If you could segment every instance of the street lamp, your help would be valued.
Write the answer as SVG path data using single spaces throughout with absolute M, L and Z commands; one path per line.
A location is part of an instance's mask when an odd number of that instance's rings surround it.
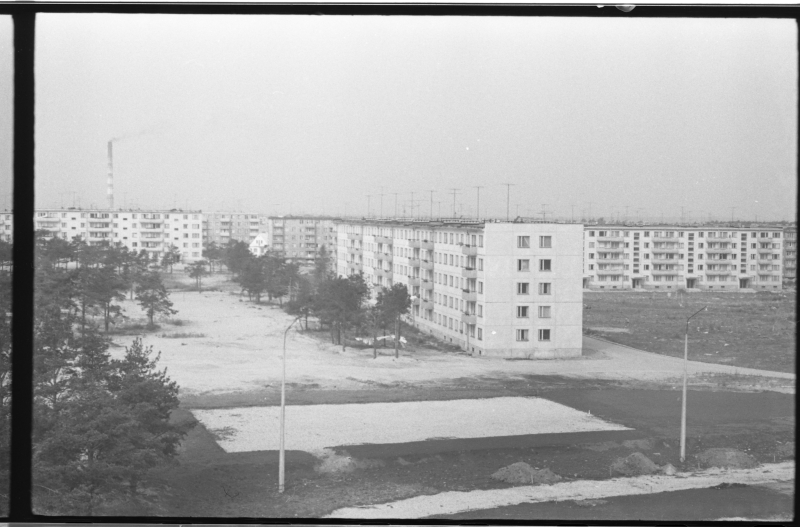
M 687 380 L 688 358 L 688 342 L 689 320 L 701 312 L 707 310 L 707 306 L 702 308 L 687 318 L 686 324 L 685 337 L 684 369 L 683 376 L 682 408 L 681 421 L 680 454 L 680 461 L 685 462 L 686 423 L 687 393 Z
M 286 340 L 288 332 L 291 328 L 303 315 L 303 314 L 297 316 L 285 330 L 283 342 L 283 368 L 281 390 L 280 434 L 279 470 L 279 493 L 284 493 L 285 460 L 285 395 L 286 373 Z

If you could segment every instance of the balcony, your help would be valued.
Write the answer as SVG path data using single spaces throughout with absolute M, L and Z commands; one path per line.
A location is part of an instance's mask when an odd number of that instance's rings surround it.
M 716 247 L 712 248 L 710 247 L 706 247 L 705 249 L 706 253 L 711 254 L 721 254 L 726 253 L 724 254 L 730 253 L 734 251 L 733 248 L 729 247 L 724 248 Z
M 477 315 L 473 313 L 462 312 L 461 317 L 461 321 L 467 324 L 473 325 L 477 323 Z
M 376 268 L 374 274 L 377 276 L 382 276 L 391 279 L 393 274 L 391 270 L 379 268 Z
M 659 236 L 653 236 L 652 239 L 655 242 L 673 242 L 677 243 L 678 239 L 677 237 L 669 237 L 661 235 Z
M 599 253 L 622 253 L 624 252 L 624 248 L 622 247 L 597 247 L 596 250 Z
M 421 260 L 418 258 L 409 258 L 409 264 L 412 268 L 413 267 L 419 268 L 421 265 Z
M 408 241 L 407 239 L 408 245 L 408 247 L 415 248 L 420 248 L 421 246 L 421 241 L 419 240 L 415 240 L 409 239 Z
M 420 267 L 427 270 L 433 270 L 434 268 L 434 262 L 431 260 L 421 260 L 421 262 Z
M 655 264 L 677 264 L 681 262 L 682 261 L 677 258 L 659 258 L 654 256 L 651 261 Z
M 597 239 L 599 241 L 618 242 L 622 242 L 624 237 L 620 236 L 598 236 Z
M 775 251 L 779 251 L 779 249 L 768 248 L 764 247 L 759 247 L 756 251 L 760 254 L 771 254 Z
M 347 233 L 347 239 L 352 240 L 356 240 L 360 241 L 363 239 L 362 234 L 358 233 Z
M 392 244 L 392 238 L 385 236 L 374 236 L 374 241 L 377 243 L 385 244 L 390 245 Z
M 376 253 L 376 259 L 387 262 L 392 262 L 392 254 L 390 253 Z
M 733 274 L 731 270 L 715 269 L 706 269 L 705 274 L 708 275 L 728 275 Z
M 620 275 L 624 274 L 624 270 L 620 268 L 621 269 L 598 269 L 596 272 L 597 275 Z
M 416 277 L 410 276 L 408 277 L 409 285 L 412 286 L 420 286 L 421 282 L 421 281 L 420 277 Z
M 477 291 L 474 290 L 462 289 L 462 298 L 464 301 L 473 302 L 477 301 Z
M 477 278 L 477 270 L 473 268 L 465 267 L 466 268 L 462 268 L 462 273 L 461 273 L 463 278 L 473 279 Z
M 417 297 L 412 299 L 412 305 L 417 306 L 421 305 L 422 301 L 420 298 Z
M 358 272 L 362 271 L 362 264 L 358 262 L 352 261 L 348 261 L 347 263 L 347 267 L 351 269 L 351 272 Z
M 422 240 L 421 244 L 421 248 L 424 249 L 431 251 L 434 249 L 434 242 L 431 240 Z
M 781 274 L 780 270 L 764 269 L 759 268 L 758 273 L 759 274 L 770 274 L 774 275 L 777 274 Z
M 421 304 L 422 309 L 427 310 L 432 310 L 434 309 L 434 305 L 433 301 L 426 299 L 422 299 Z
M 349 254 L 361 254 L 362 250 L 360 248 L 351 246 L 349 247 L 346 248 L 346 249 Z
M 599 258 L 595 260 L 599 264 L 621 264 L 623 263 L 623 259 L 619 258 Z
M 681 251 L 678 247 L 672 248 L 659 247 L 655 247 L 651 249 L 654 254 L 677 254 L 681 252 Z
M 652 276 L 653 275 L 660 275 L 665 276 L 678 275 L 679 272 L 678 269 L 667 269 L 655 270 L 655 269 L 651 271 Z
M 423 289 L 428 290 L 433 290 L 434 288 L 434 282 L 430 280 L 427 280 L 423 279 L 421 286 Z
M 163 230 L 163 225 L 161 224 L 140 224 L 140 229 L 145 231 L 152 230 L 159 230 L 159 231 Z
M 466 245 L 466 244 L 462 246 L 462 254 L 468 256 L 476 256 L 477 254 L 477 247 L 468 245 Z

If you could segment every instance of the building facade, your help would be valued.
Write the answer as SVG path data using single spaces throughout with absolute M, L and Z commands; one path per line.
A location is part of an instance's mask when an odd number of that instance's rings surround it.
M 219 245 L 226 245 L 232 240 L 250 243 L 262 231 L 261 224 L 263 215 L 250 213 L 228 212 L 205 212 L 203 216 L 203 240 L 206 245 L 213 242 Z
M 754 290 L 782 290 L 783 256 L 784 239 L 782 228 L 755 227 L 657 226 L 594 225 L 584 227 L 583 288 L 597 290 L 647 289 Z
M 455 344 L 475 355 L 536 358 L 548 358 L 580 356 L 582 347 L 582 294 L 580 276 L 583 226 L 574 224 L 532 223 L 409 222 L 365 221 L 337 221 L 337 274 L 344 276 L 361 272 L 374 291 L 398 283 L 405 284 L 413 299 L 410 320 L 416 327 L 446 342 Z
M 254 256 L 259 257 L 265 254 L 269 250 L 268 235 L 266 232 L 257 235 L 249 245 L 249 250 Z
M 13 242 L 13 212 L 7 211 L 3 211 L 0 215 L 0 240 L 5 241 L 10 243 Z
M 283 254 L 289 261 L 301 263 L 312 263 L 323 245 L 333 260 L 336 249 L 336 231 L 334 223 L 335 218 L 329 217 L 307 216 L 269 216 L 267 225 L 268 241 L 271 249 Z
M 796 285 L 796 268 L 797 246 L 797 230 L 796 226 L 789 226 L 784 228 L 784 238 L 783 245 L 784 249 L 783 256 L 784 261 L 783 266 L 784 271 L 783 274 L 784 281 L 789 285 Z
M 50 236 L 58 237 L 70 241 L 79 236 L 92 245 L 98 245 L 104 242 L 114 244 L 119 243 L 136 252 L 144 250 L 154 259 L 160 258 L 171 246 L 177 248 L 181 254 L 181 260 L 189 262 L 201 259 L 203 250 L 202 227 L 202 215 L 201 211 L 118 210 L 72 209 L 36 209 L 33 229 L 48 232 Z

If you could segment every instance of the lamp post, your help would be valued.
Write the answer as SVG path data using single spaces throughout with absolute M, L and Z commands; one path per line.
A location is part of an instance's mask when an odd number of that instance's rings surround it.
M 286 340 L 288 332 L 291 328 L 302 316 L 302 314 L 295 318 L 285 330 L 283 344 L 283 368 L 281 390 L 280 434 L 279 469 L 279 493 L 284 493 L 285 460 L 285 395 L 286 373 Z
M 680 454 L 680 461 L 685 462 L 686 423 L 687 395 L 687 380 L 688 358 L 688 336 L 689 320 L 701 312 L 707 310 L 707 306 L 702 308 L 687 318 L 686 324 L 685 337 L 684 369 L 683 376 L 682 406 L 681 421 Z

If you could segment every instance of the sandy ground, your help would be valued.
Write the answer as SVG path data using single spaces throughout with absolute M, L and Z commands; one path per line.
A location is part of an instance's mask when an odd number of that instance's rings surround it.
M 648 494 L 689 489 L 707 488 L 722 484 L 760 484 L 778 481 L 794 480 L 795 465 L 794 461 L 780 463 L 769 464 L 753 469 L 712 469 L 695 473 L 679 473 L 674 476 L 657 475 L 603 480 L 583 480 L 536 486 L 522 486 L 503 489 L 479 490 L 464 492 L 451 491 L 433 495 L 421 496 L 372 506 L 338 509 L 325 518 L 367 519 L 371 520 L 421 518 L 436 515 L 444 515 L 525 503 L 595 499 L 618 496 Z
M 386 403 L 287 406 L 286 444 L 288 449 L 317 453 L 328 447 L 349 445 L 399 443 L 449 438 L 471 438 L 553 433 L 622 430 L 629 428 L 607 422 L 584 412 L 542 398 L 501 397 L 488 399 Z M 206 428 L 219 437 L 218 443 L 227 453 L 260 450 L 278 450 L 279 444 L 280 408 L 275 406 L 206 410 L 194 410 L 193 414 Z M 302 426 L 291 426 L 302 422 Z
M 683 360 L 635 350 L 589 337 L 584 338 L 584 358 L 563 360 L 514 361 L 427 350 L 403 350 L 399 359 L 394 359 L 393 350 L 383 349 L 377 360 L 372 360 L 372 349 L 348 349 L 343 353 L 340 347 L 292 329 L 287 338 L 287 378 L 290 383 L 314 385 L 319 388 L 355 389 L 372 387 L 376 384 L 410 384 L 479 376 L 563 375 L 568 377 L 616 380 L 672 380 L 682 376 Z M 277 308 L 264 304 L 258 306 L 227 292 L 175 292 L 170 297 L 179 313 L 174 317 L 185 322 L 182 326 L 176 326 L 161 322 L 161 329 L 144 337 L 144 342 L 162 353 L 160 365 L 167 366 L 170 377 L 178 383 L 184 394 L 240 392 L 279 386 L 281 377 L 283 332 L 293 319 Z M 690 362 L 689 374 L 720 373 L 744 375 L 760 375 L 773 378 L 794 379 L 794 374 L 747 369 L 724 365 Z M 132 319 L 144 319 L 141 310 L 134 302 L 124 301 L 123 308 Z M 115 336 L 114 343 L 120 346 L 130 345 L 132 336 Z M 200 335 L 186 338 L 161 338 L 164 333 Z M 111 353 L 118 355 L 125 351 L 119 346 Z

